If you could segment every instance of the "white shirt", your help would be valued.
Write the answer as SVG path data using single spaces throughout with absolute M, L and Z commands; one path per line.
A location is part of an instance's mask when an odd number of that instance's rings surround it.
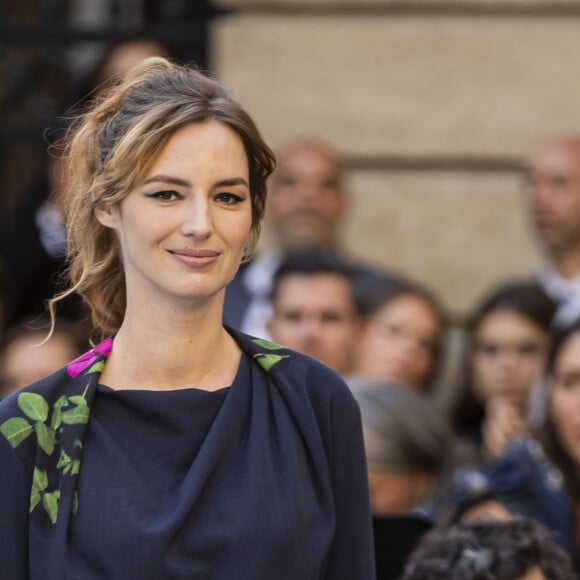
M 556 301 L 559 305 L 553 320 L 554 327 L 565 327 L 580 317 L 580 274 L 570 279 L 563 278 L 555 269 L 550 268 L 538 274 L 538 280 L 542 288 L 550 298 Z

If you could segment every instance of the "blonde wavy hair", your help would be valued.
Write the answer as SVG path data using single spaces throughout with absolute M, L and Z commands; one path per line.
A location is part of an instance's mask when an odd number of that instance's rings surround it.
M 219 83 L 191 67 L 174 64 L 161 57 L 152 57 L 139 64 L 121 81 L 96 100 L 85 114 L 81 115 L 71 127 L 65 152 L 67 183 L 61 199 L 66 223 L 69 287 L 49 300 L 49 313 L 54 321 L 56 303 L 74 293 L 80 294 L 90 309 L 92 322 L 100 338 L 116 332 L 123 321 L 126 304 L 125 279 L 115 232 L 99 223 L 95 215 L 96 206 L 119 204 L 137 184 L 173 133 L 185 124 L 216 120 L 235 130 L 243 142 L 248 159 L 252 208 L 252 226 L 244 254 L 245 260 L 250 257 L 258 240 L 266 199 L 266 180 L 275 167 L 275 156 L 262 138 L 252 119 Z

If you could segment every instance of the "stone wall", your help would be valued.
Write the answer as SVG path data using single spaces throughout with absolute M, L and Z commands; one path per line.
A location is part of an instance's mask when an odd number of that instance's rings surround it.
M 351 211 L 344 230 L 345 245 L 356 255 L 407 272 L 436 290 L 449 310 L 461 318 L 485 290 L 504 278 L 532 272 L 542 262 L 527 226 L 520 160 L 535 142 L 554 133 L 580 130 L 580 2 L 423 0 L 392 2 L 381 0 L 230 0 L 222 4 L 236 10 L 216 20 L 212 32 L 212 69 L 254 116 L 269 142 L 275 147 L 291 137 L 310 133 L 325 137 L 345 153 L 351 167 Z M 270 243 L 267 231 L 262 244 Z

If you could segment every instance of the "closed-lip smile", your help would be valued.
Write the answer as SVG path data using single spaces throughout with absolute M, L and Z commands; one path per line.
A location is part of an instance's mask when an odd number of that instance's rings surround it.
M 168 251 L 173 254 L 200 258 L 213 257 L 217 257 L 219 254 L 219 252 L 212 250 L 198 249 L 200 250 L 190 249 L 172 249 Z
M 219 257 L 220 252 L 214 250 L 202 249 L 171 249 L 167 251 L 182 263 L 192 268 L 201 268 L 214 262 Z

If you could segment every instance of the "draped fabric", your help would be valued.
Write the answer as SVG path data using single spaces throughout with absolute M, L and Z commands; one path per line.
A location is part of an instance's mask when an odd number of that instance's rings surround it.
M 101 370 L 114 342 L 110 339 L 53 375 L 10 396 L 0 406 L 0 578 L 44 580 L 81 579 L 125 580 L 138 579 L 293 580 L 324 579 L 365 580 L 375 578 L 371 522 L 359 412 L 347 387 L 332 371 L 312 359 L 228 329 L 243 351 L 242 362 L 232 386 L 213 392 L 190 388 L 177 391 L 113 390 L 98 384 Z

